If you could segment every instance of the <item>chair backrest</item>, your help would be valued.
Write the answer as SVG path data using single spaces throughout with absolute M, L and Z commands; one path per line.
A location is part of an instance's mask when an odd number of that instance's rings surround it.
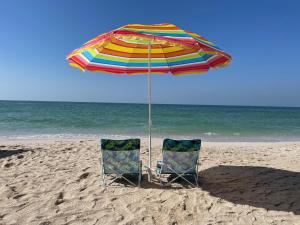
M 140 167 L 140 139 L 129 139 L 121 140 L 101 139 L 101 145 L 102 157 L 103 169 L 105 174 L 116 174 L 135 173 L 139 173 Z
M 163 143 L 162 153 L 163 157 L 162 173 L 195 173 L 197 164 L 198 163 L 199 153 L 201 146 L 201 140 L 197 139 L 193 140 L 179 140 L 165 139 Z

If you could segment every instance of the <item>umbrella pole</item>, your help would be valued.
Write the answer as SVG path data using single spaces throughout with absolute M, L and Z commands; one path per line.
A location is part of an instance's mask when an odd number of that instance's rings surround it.
M 152 99 L 151 97 L 152 93 L 152 89 L 151 70 L 151 42 L 149 42 L 148 45 L 148 74 L 147 78 L 148 82 L 148 129 L 149 135 L 148 139 L 149 145 L 149 155 L 148 168 L 149 166 L 148 173 L 148 181 L 151 181 L 151 156 L 152 158 L 151 151 L 152 144 L 151 141 L 151 128 L 152 124 L 151 113 L 151 103 Z

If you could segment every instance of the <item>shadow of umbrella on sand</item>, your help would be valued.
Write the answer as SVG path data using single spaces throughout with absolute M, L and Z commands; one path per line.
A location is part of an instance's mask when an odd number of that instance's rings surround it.
M 300 173 L 278 169 L 265 167 L 247 166 L 229 166 L 220 166 L 214 167 L 201 171 L 200 175 L 202 179 L 202 189 L 208 191 L 213 196 L 218 197 L 237 204 L 248 205 L 269 210 L 292 212 L 297 215 L 300 215 Z

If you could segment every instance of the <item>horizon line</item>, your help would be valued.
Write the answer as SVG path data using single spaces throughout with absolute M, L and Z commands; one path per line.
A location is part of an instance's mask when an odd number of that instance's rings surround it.
M 86 103 L 105 104 L 133 104 L 148 105 L 148 103 L 130 102 L 107 102 L 87 101 L 68 101 L 60 100 L 56 101 L 52 100 L 14 100 L 0 99 L 0 102 L 5 102 L 3 101 L 10 102 L 46 102 L 69 103 Z M 195 104 L 175 103 L 152 103 L 152 105 L 172 105 L 191 106 L 213 106 L 232 107 L 261 107 L 280 108 L 300 108 L 300 106 L 278 106 L 272 105 L 268 106 L 258 105 L 235 105 L 227 104 L 223 105 L 213 104 Z

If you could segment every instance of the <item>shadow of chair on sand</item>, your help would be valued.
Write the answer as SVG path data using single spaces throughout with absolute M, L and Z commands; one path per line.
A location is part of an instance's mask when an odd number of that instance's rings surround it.
M 236 204 L 248 205 L 263 208 L 267 210 L 274 210 L 279 211 L 292 212 L 297 215 L 300 215 L 300 173 L 272 168 L 251 166 L 231 166 L 226 165 L 222 166 L 212 167 L 200 172 L 200 180 L 202 180 L 201 189 L 209 192 L 213 196 L 221 198 Z

